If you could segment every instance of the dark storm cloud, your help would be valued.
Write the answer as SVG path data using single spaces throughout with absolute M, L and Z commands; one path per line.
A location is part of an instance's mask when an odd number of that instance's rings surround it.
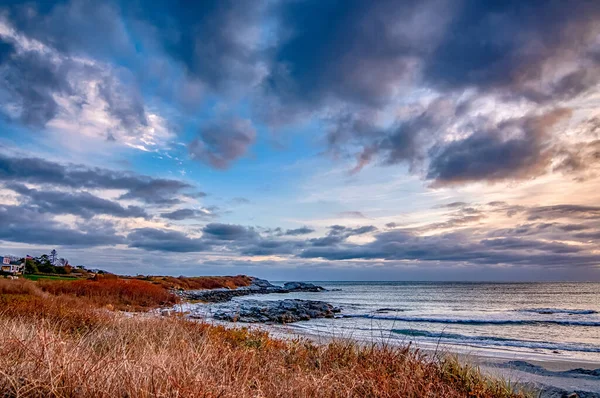
M 307 107 L 312 108 L 329 100 L 338 99 L 352 103 L 379 106 L 385 104 L 394 94 L 399 84 L 413 73 L 415 58 L 421 57 L 436 39 L 438 33 L 435 15 L 429 15 L 432 19 L 427 29 L 416 28 L 424 21 L 424 16 L 436 4 L 439 10 L 444 8 L 443 2 L 393 1 L 364 2 L 359 0 L 345 1 L 328 1 L 308 0 L 281 2 L 279 9 L 283 34 L 282 44 L 276 49 L 275 66 L 266 82 L 267 92 L 279 95 L 284 101 L 302 104 Z
M 68 60 L 64 61 L 51 60 L 47 55 L 37 51 L 29 51 L 19 52 L 13 51 L 3 55 L 0 59 L 0 91 L 9 103 L 18 109 L 18 115 L 5 115 L 11 118 L 15 116 L 24 124 L 42 127 L 57 115 L 59 107 L 53 96 L 57 94 L 74 95 L 74 90 L 68 79 L 68 75 L 73 65 Z
M 432 151 L 433 158 L 429 166 L 427 178 L 434 180 L 438 183 L 450 183 L 482 180 L 491 181 L 512 178 L 534 177 L 544 172 L 552 160 L 551 148 L 547 147 L 547 139 L 550 135 L 550 129 L 563 119 L 569 116 L 571 111 L 560 109 L 541 116 L 529 116 L 502 122 L 495 129 L 477 132 L 463 140 L 455 141 Z
M 285 235 L 294 236 L 309 234 L 315 232 L 315 230 L 311 228 L 307 227 L 302 227 L 300 228 L 294 229 L 290 229 L 286 230 Z
M 98 189 L 121 189 L 127 191 L 120 199 L 138 199 L 150 204 L 172 204 L 180 201 L 175 197 L 185 191 L 194 188 L 189 184 L 176 180 L 157 178 L 131 173 L 71 164 L 65 165 L 39 158 L 19 157 L 13 157 L 0 153 L 0 181 L 39 184 L 46 184 L 59 187 Z
M 52 245 L 85 247 L 106 245 L 110 246 L 124 242 L 124 238 L 116 234 L 115 230 L 109 225 L 102 225 L 99 229 L 97 223 L 79 225 L 75 228 L 70 228 L 50 218 L 48 214 L 41 212 L 37 209 L 26 206 L 16 206 L 0 205 L 0 240 L 29 244 Z
M 187 72 L 213 88 L 219 88 L 234 81 L 245 85 L 256 78 L 257 68 L 261 62 L 259 50 L 259 36 L 260 24 L 264 17 L 266 2 L 261 0 L 254 1 L 212 0 L 191 3 L 183 1 L 159 1 L 150 3 L 142 2 L 133 13 L 134 17 L 148 22 L 156 32 L 156 38 L 171 57 L 184 65 Z
M 24 185 L 16 183 L 9 183 L 4 186 L 20 194 L 25 203 L 22 204 L 35 208 L 41 213 L 60 214 L 71 214 L 83 217 L 88 219 L 100 214 L 111 215 L 117 217 L 143 217 L 147 219 L 148 215 L 141 207 L 135 206 L 130 206 L 124 207 L 117 203 L 109 200 L 98 197 L 87 192 L 73 192 L 75 193 L 47 190 L 43 190 L 29 189 Z
M 336 155 L 354 151 L 357 161 L 354 173 L 372 161 L 389 166 L 405 162 L 414 173 L 432 157 L 427 178 L 463 183 L 475 180 L 496 180 L 534 177 L 545 171 L 556 152 L 543 153 L 545 141 L 531 136 L 509 139 L 501 131 L 481 130 L 482 126 L 472 115 L 475 111 L 468 101 L 455 104 L 440 117 L 439 107 L 408 118 L 402 118 L 385 127 L 379 126 L 373 113 L 393 103 L 395 95 L 406 81 L 438 90 L 446 102 L 458 98 L 468 89 L 474 88 L 474 99 L 490 93 L 507 102 L 526 100 L 548 103 L 557 100 L 569 100 L 596 86 L 600 80 L 600 64 L 593 50 L 595 38 L 600 31 L 597 20 L 600 15 L 600 6 L 594 2 L 576 0 L 566 10 L 562 1 L 551 1 L 543 6 L 533 1 L 477 2 L 456 0 L 413 2 L 364 1 L 324 2 L 307 0 L 281 3 L 279 11 L 284 33 L 275 53 L 274 64 L 264 85 L 268 96 L 275 98 L 276 107 L 271 107 L 278 115 L 301 114 L 324 111 L 332 127 L 327 138 L 330 151 Z M 460 129 L 473 132 L 469 138 L 449 146 L 441 138 L 449 127 L 448 123 L 462 119 L 467 125 Z M 586 164 L 571 157 L 565 168 Z M 432 145 L 437 149 L 433 154 L 428 152 Z M 569 66 L 558 72 L 561 63 Z
M 210 247 L 206 242 L 199 238 L 190 238 L 183 233 L 177 231 L 148 228 L 136 229 L 127 236 L 127 242 L 130 247 L 138 248 L 153 251 L 178 252 L 201 252 L 209 249 Z
M 456 11 L 435 51 L 428 57 L 424 71 L 426 79 L 439 87 L 451 89 L 468 87 L 487 88 L 505 87 L 519 91 L 526 91 L 525 83 L 540 80 L 544 63 L 561 56 L 565 52 L 589 49 L 598 30 L 597 20 L 600 16 L 600 4 L 594 1 L 578 0 L 569 3 L 568 7 L 560 0 L 545 1 L 543 5 L 535 1 L 508 0 L 487 2 L 467 1 L 455 1 Z M 561 96 L 574 95 L 589 87 L 581 84 L 587 79 L 584 65 L 577 65 L 578 70 L 566 76 L 557 83 L 553 93 Z M 597 83 L 597 75 L 592 82 Z
M 237 118 L 221 121 L 201 128 L 197 138 L 192 141 L 189 145 L 189 152 L 192 158 L 212 166 L 219 169 L 226 169 L 230 166 L 232 162 L 243 156 L 254 143 L 256 138 L 256 133 L 250 121 Z

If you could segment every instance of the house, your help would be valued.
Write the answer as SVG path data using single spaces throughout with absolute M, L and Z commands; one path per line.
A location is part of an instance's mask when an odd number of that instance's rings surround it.
M 25 267 L 25 263 L 11 257 L 0 257 L 2 261 L 0 266 L 0 270 L 4 273 L 9 273 L 14 275 L 23 273 Z

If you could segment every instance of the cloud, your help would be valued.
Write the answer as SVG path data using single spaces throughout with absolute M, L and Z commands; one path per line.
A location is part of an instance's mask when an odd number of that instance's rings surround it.
M 59 111 L 59 106 L 55 99 L 54 95 L 62 95 L 71 96 L 75 94 L 74 88 L 68 80 L 68 75 L 74 66 L 67 60 L 56 61 L 51 59 L 42 52 L 30 50 L 18 52 L 15 44 L 10 42 L 11 50 L 2 56 L 3 61 L 0 65 L 0 92 L 5 99 L 2 111 L 8 118 L 20 120 L 24 124 L 39 127 L 45 126 L 47 122 L 56 117 Z M 0 37 L 6 45 L 6 37 Z
M 211 248 L 206 242 L 199 238 L 190 238 L 185 234 L 179 231 L 155 229 L 151 228 L 140 228 L 132 231 L 127 237 L 127 242 L 130 247 L 153 251 L 178 252 L 182 253 L 189 252 L 201 252 Z
M 175 210 L 170 212 L 161 213 L 161 217 L 171 220 L 181 221 L 188 219 L 195 219 L 212 218 L 216 217 L 215 210 L 218 210 L 214 208 L 191 209 L 187 208 Z
M 13 157 L 0 153 L 0 181 L 39 184 L 46 184 L 59 187 L 98 189 L 117 189 L 126 191 L 120 199 L 136 199 L 151 204 L 173 204 L 181 201 L 176 197 L 189 189 L 193 189 L 192 185 L 178 180 L 157 178 L 127 172 L 98 168 L 93 168 L 81 165 L 71 164 L 65 165 L 40 158 L 24 157 Z
M 0 59 L 0 97 L 4 100 L 0 111 L 7 119 L 38 129 L 43 128 L 58 130 L 63 134 L 83 135 L 94 138 L 116 142 L 147 151 L 165 145 L 172 136 L 164 121 L 159 115 L 148 113 L 134 76 L 129 70 L 80 54 L 74 55 L 65 48 L 60 49 L 54 45 L 67 43 L 74 38 L 59 36 L 53 40 L 52 34 L 63 34 L 70 29 L 70 20 L 61 26 L 55 21 L 50 24 L 46 18 L 37 25 L 26 17 L 22 20 L 0 18 L 0 40 L 4 52 Z M 12 25 L 19 22 L 25 33 Z M 43 29 L 48 29 L 48 36 L 42 35 Z M 34 15 L 35 11 L 31 9 L 27 15 Z M 41 36 L 44 40 L 37 40 L 35 35 Z M 91 47 L 96 47 L 96 43 L 89 43 Z M 98 31 L 94 35 L 97 43 Z
M 550 1 L 541 8 L 537 2 L 512 0 L 495 3 L 467 2 L 456 2 L 455 14 L 435 50 L 427 58 L 424 70 L 424 79 L 439 88 L 451 90 L 472 87 L 482 90 L 500 88 L 525 95 L 531 98 L 544 99 L 552 96 L 571 97 L 592 86 L 582 87 L 581 82 L 586 80 L 585 69 L 589 67 L 589 51 L 593 46 L 598 30 L 597 20 L 600 15 L 600 6 L 596 3 L 583 0 L 573 2 L 567 10 L 560 1 Z M 563 62 L 572 68 L 560 70 L 557 66 L 562 66 Z M 554 71 L 546 74 L 548 66 Z M 597 76 L 592 80 L 597 83 Z
M 109 215 L 117 217 L 140 217 L 147 218 L 148 215 L 141 207 L 135 206 L 122 207 L 119 203 L 98 197 L 87 192 L 74 192 L 74 193 L 49 190 L 42 190 L 30 189 L 21 184 L 15 183 L 7 183 L 6 187 L 20 194 L 22 201 L 21 205 L 31 207 L 42 213 L 59 214 L 73 214 L 88 219 L 100 214 Z
M 445 22 L 440 10 L 444 9 L 443 1 L 408 2 L 384 1 L 373 2 L 351 1 L 334 1 L 325 3 L 314 0 L 307 1 L 282 2 L 279 11 L 283 40 L 276 50 L 275 64 L 265 84 L 269 93 L 278 95 L 285 103 L 300 103 L 305 107 L 312 108 L 331 101 L 340 100 L 354 104 L 373 106 L 385 105 L 397 92 L 404 82 L 412 80 L 420 59 L 438 39 Z M 423 28 L 425 22 L 428 28 Z
M 251 145 L 255 142 L 256 136 L 256 132 L 249 120 L 234 118 L 233 119 L 225 120 L 201 128 L 199 135 L 189 145 L 189 152 L 192 158 L 212 166 L 218 169 L 225 169 L 229 168 L 232 162 L 245 155 Z
M 352 236 L 375 232 L 378 229 L 374 226 L 365 226 L 353 228 L 343 226 L 339 225 L 334 225 L 329 227 L 329 233 L 324 237 L 310 239 L 309 242 L 312 246 L 334 246 L 343 242 L 347 239 Z
M 229 241 L 233 241 L 253 239 L 257 238 L 260 235 L 253 229 L 238 225 L 215 223 L 210 223 L 205 226 L 202 231 L 207 239 L 211 239 Z
M 373 242 L 362 245 L 348 244 L 332 247 L 320 247 L 306 248 L 299 256 L 303 258 L 321 258 L 330 260 L 368 259 L 399 260 L 420 262 L 442 262 L 451 266 L 459 264 L 467 264 L 471 266 L 486 265 L 526 266 L 530 265 L 550 267 L 595 267 L 600 259 L 599 255 L 588 252 L 585 248 L 558 242 L 549 243 L 542 240 L 492 239 L 472 240 L 469 233 L 451 233 L 428 236 L 416 236 L 407 231 L 394 230 L 378 234 Z
M 285 235 L 296 236 L 309 234 L 315 232 L 315 230 L 311 228 L 307 227 L 300 227 L 302 228 L 292 229 L 288 229 L 285 233 Z
M 55 245 L 79 247 L 104 246 L 110 246 L 124 242 L 124 238 L 116 233 L 112 225 L 93 223 L 81 224 L 72 228 L 51 218 L 48 214 L 27 206 L 18 206 L 0 205 L 0 240 L 22 243 L 45 245 Z
M 344 212 L 338 213 L 338 216 L 344 218 L 367 218 L 362 212 L 358 211 L 348 211 Z
M 552 148 L 548 147 L 547 142 L 551 130 L 558 122 L 570 116 L 570 110 L 558 109 L 540 116 L 528 116 L 502 122 L 493 129 L 476 132 L 464 139 L 452 142 L 433 150 L 433 158 L 429 166 L 427 177 L 439 184 L 482 180 L 493 181 L 512 178 L 519 179 L 538 176 L 546 171 L 552 159 Z
M 328 127 L 326 139 L 329 151 L 336 158 L 356 157 L 355 173 L 371 163 L 382 165 L 408 165 L 409 171 L 436 182 L 468 183 L 479 180 L 492 181 L 534 178 L 552 169 L 550 165 L 558 156 L 566 157 L 563 167 L 557 165 L 553 170 L 570 173 L 587 165 L 573 150 L 567 154 L 562 146 L 545 151 L 559 140 L 552 131 L 542 135 L 508 136 L 504 128 L 518 128 L 515 121 L 535 118 L 534 112 L 563 107 L 557 101 L 575 101 L 592 92 L 600 80 L 597 45 L 599 6 L 582 0 L 565 12 L 560 2 L 553 2 L 542 9 L 533 2 L 508 1 L 501 4 L 475 3 L 449 0 L 412 2 L 329 2 L 305 1 L 281 2 L 278 8 L 282 29 L 270 72 L 263 85 L 275 118 L 285 122 L 293 121 L 295 113 L 302 118 L 317 117 Z
M 561 205 L 542 206 L 527 208 L 528 220 L 547 219 L 567 218 L 574 219 L 600 219 L 600 206 L 577 205 L 567 204 L 559 204 Z
M 156 34 L 155 38 L 171 58 L 184 65 L 186 72 L 215 90 L 229 85 L 233 81 L 243 85 L 254 82 L 260 75 L 263 61 L 260 56 L 263 49 L 262 40 L 263 29 L 261 23 L 265 17 L 267 2 L 261 1 L 245 2 L 210 0 L 194 4 L 157 1 L 135 10 L 137 18 L 151 25 Z

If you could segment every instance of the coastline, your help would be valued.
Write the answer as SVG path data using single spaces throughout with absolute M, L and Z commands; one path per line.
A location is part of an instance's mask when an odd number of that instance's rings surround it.
M 233 323 L 229 327 L 238 327 L 242 326 L 267 331 L 275 338 L 284 339 L 294 339 L 303 338 L 313 341 L 318 344 L 326 344 L 337 341 L 350 341 L 354 343 L 367 345 L 374 344 L 388 344 L 402 346 L 407 344 L 431 357 L 446 356 L 456 357 L 460 363 L 480 369 L 483 374 L 493 378 L 506 380 L 527 390 L 540 392 L 540 398 L 568 397 L 573 393 L 577 393 L 578 397 L 593 398 L 600 398 L 600 361 L 555 357 L 545 354 L 529 354 L 496 348 L 485 350 L 477 347 L 443 344 L 436 345 L 407 340 L 381 339 L 377 341 L 370 341 L 360 340 L 350 336 L 325 335 L 302 330 L 289 325 L 257 324 L 250 325 L 239 323 Z M 597 371 L 597 375 L 587 375 L 577 371 L 580 370 Z
M 576 392 L 579 397 L 600 397 L 600 360 L 591 360 L 565 356 L 553 355 L 546 353 L 525 352 L 507 347 L 493 347 L 484 348 L 467 344 L 429 343 L 421 341 L 417 342 L 410 338 L 387 338 L 383 336 L 370 339 L 361 339 L 351 334 L 344 335 L 333 330 L 327 330 L 322 333 L 302 327 L 303 321 L 289 324 L 229 322 L 217 321 L 208 317 L 209 322 L 228 327 L 245 327 L 249 329 L 267 331 L 274 338 L 290 340 L 305 339 L 321 344 L 327 344 L 332 342 L 347 341 L 357 344 L 368 345 L 375 344 L 404 346 L 408 345 L 431 357 L 441 354 L 445 356 L 455 356 L 461 363 L 480 369 L 482 373 L 491 377 L 504 379 L 524 388 L 543 392 L 541 397 L 561 397 Z M 258 295 L 267 302 L 280 302 L 287 296 L 268 298 Z M 594 373 L 586 373 L 586 371 L 597 371 Z

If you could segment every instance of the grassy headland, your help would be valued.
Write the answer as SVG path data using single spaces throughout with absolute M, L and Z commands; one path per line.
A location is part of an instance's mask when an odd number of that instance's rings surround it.
M 432 359 L 411 348 L 375 345 L 365 346 L 346 341 L 318 344 L 303 340 L 279 340 L 271 338 L 266 333 L 242 328 L 231 329 L 188 320 L 175 316 L 163 317 L 142 313 L 132 316 L 117 309 L 144 310 L 174 303 L 179 299 L 168 290 L 173 282 L 157 283 L 151 280 L 114 278 L 94 280 L 56 281 L 0 280 L 0 390 L 8 397 L 281 397 L 517 397 L 504 382 L 483 378 L 476 369 L 463 366 L 453 359 Z

